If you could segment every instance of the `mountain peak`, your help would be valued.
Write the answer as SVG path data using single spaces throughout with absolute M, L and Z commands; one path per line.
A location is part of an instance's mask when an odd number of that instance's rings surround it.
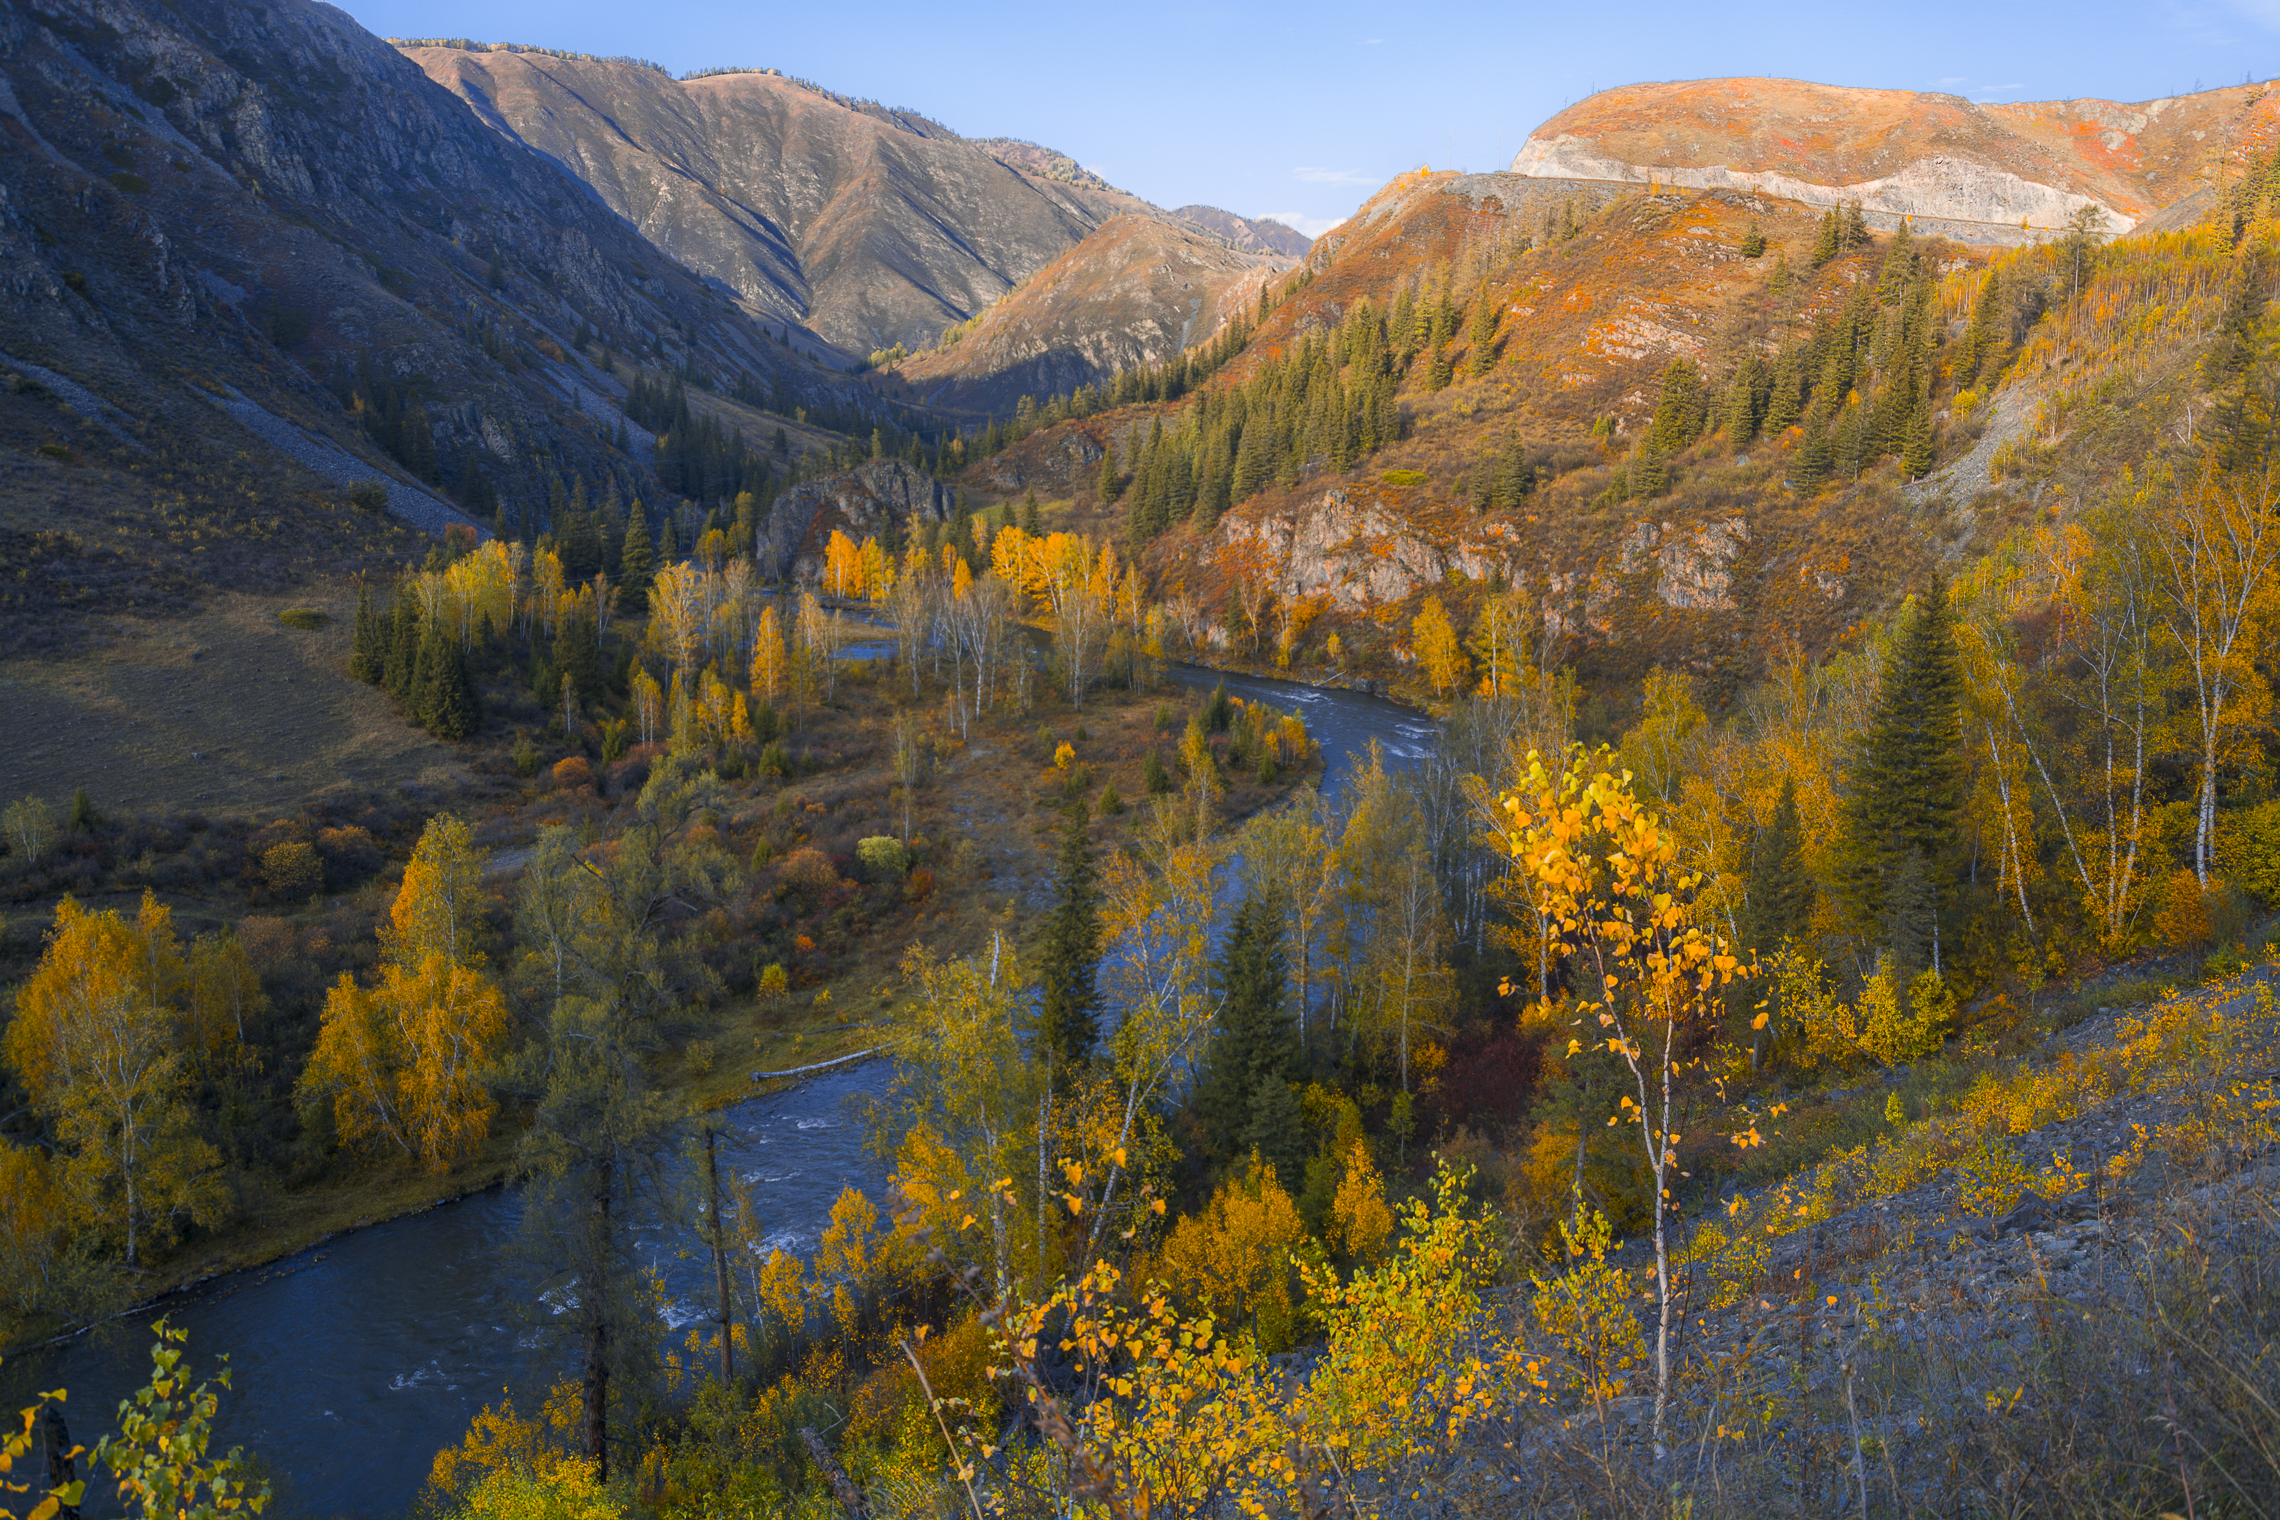
M 1602 91 L 1552 117 L 1531 135 L 1512 163 L 1513 171 L 1530 177 L 1750 190 L 1825 206 L 1857 199 L 1874 220 L 1914 219 L 1922 229 L 1981 244 L 2028 241 L 2062 228 L 2076 211 L 2095 204 L 2107 211 L 2110 231 L 2125 231 L 2200 193 L 2211 143 L 2230 143 L 2241 153 L 2273 140 L 2280 99 L 2261 83 L 2133 104 L 2094 99 L 1982 105 L 1951 94 L 1856 88 L 1784 79 L 1747 77 L 1643 83 Z

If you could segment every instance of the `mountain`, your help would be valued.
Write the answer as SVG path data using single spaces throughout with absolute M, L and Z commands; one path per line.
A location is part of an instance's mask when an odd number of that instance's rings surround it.
M 679 80 L 640 62 L 569 57 L 515 49 L 407 44 L 404 55 L 461 98 L 498 134 L 560 163 L 645 236 L 773 324 L 802 324 L 846 355 L 930 344 L 943 328 L 968 319 L 1115 215 L 1155 209 L 1079 171 L 1056 173 L 1056 155 L 1028 144 L 976 144 L 914 114 L 872 110 L 773 72 L 721 72 Z
M 2246 85 L 2133 104 L 2092 99 L 1981 105 L 1947 94 L 1848 88 L 1777 79 L 1724 78 L 1631 86 L 1600 92 L 1554 116 L 1532 134 L 1513 160 L 1512 171 L 1535 177 L 1756 190 L 1819 206 L 1857 199 L 1881 227 L 1912 216 L 1919 230 L 1984 244 L 2015 244 L 2063 228 L 2072 213 L 2093 203 L 2108 212 L 2110 232 L 2126 231 L 2175 209 L 2186 222 L 2208 208 L 2211 161 L 2229 151 L 2269 146 L 2280 123 L 2280 98 L 2263 85 Z
M 388 506 L 432 532 L 469 513 L 533 521 L 563 476 L 656 499 L 647 427 L 624 416 L 625 393 L 589 357 L 611 347 L 702 383 L 757 390 L 787 409 L 883 411 L 874 398 L 773 342 L 729 301 L 657 250 L 552 163 L 491 131 L 404 58 L 331 7 L 302 0 L 60 1 L 38 12 L 14 7 L 0 25 L 0 363 L 13 375 L 0 399 L 7 434 L 27 441 L 9 506 L 25 573 L 10 597 L 48 580 L 47 606 L 69 605 L 89 581 L 93 511 L 48 527 L 25 505 L 47 492 L 116 510 L 118 557 L 152 566 L 126 583 L 160 586 L 159 560 L 201 553 L 194 589 L 277 583 L 308 567 L 352 567 L 364 541 L 394 553 L 341 499 L 355 480 L 383 481 Z M 228 530 L 152 532 L 175 490 Z
M 1245 218 L 1216 207 L 1201 205 L 1187 205 L 1176 209 L 1172 215 L 1198 226 L 1240 248 L 1252 251 L 1275 253 L 1295 257 L 1304 256 L 1313 240 L 1289 226 L 1270 220 Z
M 1221 240 L 1154 217 L 1126 215 L 1108 222 L 964 327 L 949 330 L 940 345 L 897 363 L 893 373 L 911 388 L 904 399 L 960 411 L 1010 413 L 1023 395 L 1042 397 L 1102 382 L 1119 370 L 1155 364 L 1205 340 L 1292 261 L 1278 255 L 1238 251 Z

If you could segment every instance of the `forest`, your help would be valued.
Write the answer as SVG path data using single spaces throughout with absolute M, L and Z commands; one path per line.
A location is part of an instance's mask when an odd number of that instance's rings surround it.
M 1658 665 L 1622 703 L 1582 689 L 1575 638 L 1541 579 L 1453 574 L 1397 614 L 1391 657 L 1440 725 L 1422 761 L 1356 756 L 1345 780 L 1230 819 L 1231 789 L 1321 773 L 1303 720 L 1226 694 L 1158 713 L 1136 808 L 1086 772 L 1084 714 L 1234 627 L 1100 541 L 996 512 L 885 543 L 834 535 L 816 588 L 763 589 L 748 558 L 770 463 L 702 523 L 571 497 L 541 540 L 456 538 L 359 609 L 352 670 L 442 737 L 477 736 L 498 703 L 536 722 L 595 806 L 544 830 L 497 906 L 466 819 L 427 818 L 361 959 L 325 987 L 299 1050 L 260 1044 L 262 981 L 231 934 L 184 939 L 155 893 L 134 913 L 62 903 L 6 1031 L 9 1076 L 34 1127 L 10 1131 L 0 1257 L 22 1312 L 78 1313 L 103 1278 L 224 1217 L 242 1112 L 360 1165 L 449 1166 L 499 1138 L 571 1307 L 551 1319 L 562 1379 L 489 1407 L 435 1464 L 422 1510 L 447 1515 L 1387 1513 L 1428 1490 L 1515 1512 L 1668 1512 L 1674 1484 L 1717 1513 L 1809 1512 L 1809 1472 L 1868 1493 L 1870 1456 L 1944 1457 L 1989 1492 L 2026 1480 L 2158 1509 L 2183 1490 L 2253 1496 L 2271 1456 L 2209 1322 L 2052 1340 L 2015 1395 L 1982 1385 L 1867 1444 L 1799 1354 L 1793 1387 L 1687 1327 L 1758 1298 L 1815 1313 L 1820 1269 L 1777 1287 L 1773 1259 L 1840 1213 L 1954 1171 L 1971 1218 L 2117 1190 L 2159 1150 L 2173 1169 L 2274 1142 L 2270 1076 L 2224 982 L 2268 956 L 2280 867 L 2270 716 L 2280 565 L 2269 207 L 2260 189 L 2233 224 L 2098 244 L 2094 229 L 1939 276 L 1896 237 L 1853 297 L 1713 378 L 1677 363 L 1611 491 L 1659 494 L 1743 447 L 1777 448 L 1802 492 L 1925 473 L 1942 434 L 2007 382 L 2041 385 L 2036 421 L 1998 454 L 1996 474 L 2063 494 L 1821 651 L 1777 644 L 1738 692 Z M 734 1177 L 672 1182 L 717 1121 L 673 1080 L 708 1005 L 787 993 L 847 872 L 885 901 L 947 859 L 886 828 L 830 855 L 738 805 L 798 773 L 797 742 L 864 681 L 888 708 L 889 803 L 920 793 L 955 745 L 1063 719 L 1025 750 L 1065 804 L 1046 906 L 1024 930 L 945 950 L 909 940 L 887 1029 L 894 1086 L 868 1119 L 889 1187 L 843 1194 L 812 1259 L 785 1252 Z M 1343 469 L 1401 431 L 1397 384 L 1449 384 L 1458 327 L 1483 365 L 1495 338 L 1442 294 L 1347 321 L 1227 385 L 1182 371 L 1147 383 L 1187 408 L 1100 486 L 1127 499 L 1128 546 L 1310 467 Z M 2172 1357 L 2190 1458 L 2116 1435 L 2108 1460 L 2054 1438 L 2053 1392 L 2153 1347 Z M 2129 1146 L 2035 1156 L 2011 1138 L 2120 1094 L 2191 1088 L 2191 1101 Z M 715 1270 L 706 1320 L 667 1337 L 640 1232 L 667 1218 L 701 1242 Z M 1291 664 L 1338 663 L 1337 636 L 1259 588 L 1243 622 Z M 2101 979 L 2103 1003 L 2134 1010 L 2111 1050 L 2037 1066 Z M 27 800 L 7 811 L 12 863 L 107 827 Z M 1527 451 L 1498 439 L 1476 477 L 1501 505 L 1538 487 Z M 837 655 L 857 603 L 882 616 L 893 652 L 858 675 Z M 278 843 L 260 869 L 307 882 L 344 844 Z M 2181 374 L 2209 401 L 2198 425 L 2171 425 Z M 1822 261 L 1856 237 L 1832 211 Z M 2185 1304 L 2176 1263 L 2149 1293 Z

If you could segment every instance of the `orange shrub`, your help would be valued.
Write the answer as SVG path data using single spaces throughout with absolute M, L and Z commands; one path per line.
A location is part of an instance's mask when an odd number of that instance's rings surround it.
M 553 767 L 552 776 L 554 785 L 559 789 L 591 789 L 594 779 L 592 770 L 584 755 L 567 757 Z
M 839 885 L 839 878 L 829 859 L 813 847 L 804 847 L 789 854 L 778 868 L 777 881 L 809 897 L 818 896 Z
M 2163 885 L 2161 904 L 2154 921 L 2155 935 L 2162 945 L 2172 950 L 2187 950 L 2206 944 L 2212 935 L 2212 905 L 2223 890 L 2222 884 L 2213 878 L 2205 892 L 2190 869 L 2179 869 Z

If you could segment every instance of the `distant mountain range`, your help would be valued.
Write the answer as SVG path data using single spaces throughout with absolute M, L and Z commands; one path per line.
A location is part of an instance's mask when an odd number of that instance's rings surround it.
M 772 71 L 718 71 L 678 80 L 650 65 L 505 48 L 406 44 L 405 54 L 503 136 L 560 164 L 650 240 L 767 321 L 806 328 L 847 357 L 931 344 L 943 329 L 970 319 L 1115 216 L 1135 215 L 1188 224 L 1254 251 L 1304 251 L 1300 234 L 1202 206 L 1173 214 L 1115 188 L 1055 150 L 1012 139 L 969 140 L 922 116 L 859 103 Z

